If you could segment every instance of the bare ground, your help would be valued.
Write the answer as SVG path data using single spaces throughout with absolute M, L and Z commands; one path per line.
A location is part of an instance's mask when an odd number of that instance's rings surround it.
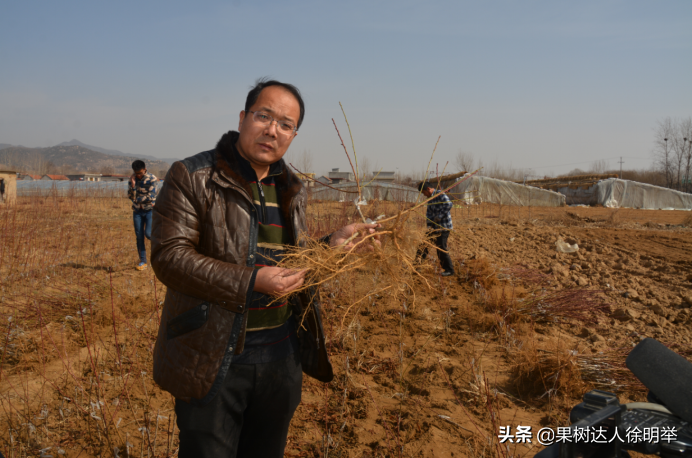
M 689 212 L 591 208 L 521 208 L 485 206 L 455 209 L 450 250 L 458 268 L 456 277 L 441 277 L 433 254 L 406 300 L 394 304 L 373 296 L 352 309 L 348 307 L 372 289 L 372 272 L 366 270 L 327 285 L 322 295 L 329 350 L 337 376 L 327 385 L 305 377 L 302 402 L 291 425 L 285 456 L 325 457 L 408 456 L 422 457 L 531 456 L 542 448 L 539 444 L 498 444 L 499 426 L 555 427 L 568 425 L 569 410 L 587 390 L 596 387 L 616 392 L 623 399 L 642 399 L 646 392 L 623 368 L 625 354 L 644 337 L 654 337 L 688 357 L 692 348 L 692 224 Z M 3 336 L 0 381 L 0 450 L 7 456 L 176 456 L 177 434 L 170 395 L 160 390 L 151 380 L 151 356 L 164 289 L 150 271 L 137 272 L 130 215 L 126 201 L 48 200 L 24 204 L 0 217 L 0 332 Z M 316 204 L 312 212 L 317 233 L 350 216 L 329 204 Z M 576 254 L 557 253 L 557 238 L 580 245 Z

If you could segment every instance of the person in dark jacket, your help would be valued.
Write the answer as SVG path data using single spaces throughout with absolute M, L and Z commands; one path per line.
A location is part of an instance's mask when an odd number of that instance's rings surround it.
M 424 182 L 419 185 L 419 190 L 428 198 L 436 196 L 427 203 L 426 220 L 429 235 L 436 246 L 437 250 L 438 258 L 443 269 L 442 276 L 450 276 L 455 274 L 454 270 L 453 263 L 448 251 L 447 242 L 450 232 L 453 228 L 451 215 L 452 203 L 448 196 L 443 192 L 436 190 L 430 182 Z M 416 259 L 421 260 L 426 258 L 428 253 L 428 245 L 422 245 L 417 252 Z
M 158 278 L 168 287 L 154 353 L 154 380 L 173 395 L 180 434 L 179 457 L 283 457 L 290 421 L 301 399 L 302 372 L 326 383 L 334 377 L 326 350 L 317 296 L 304 290 L 281 304 L 272 299 L 302 287 L 305 273 L 276 267 L 285 247 L 299 243 L 306 230 L 306 190 L 282 159 L 302 123 L 305 108 L 298 88 L 281 82 L 260 80 L 250 91 L 236 131 L 225 133 L 215 148 L 171 165 L 154 207 L 151 264 Z M 356 233 L 375 232 L 375 225 L 349 225 L 324 238 L 332 247 L 340 246 Z

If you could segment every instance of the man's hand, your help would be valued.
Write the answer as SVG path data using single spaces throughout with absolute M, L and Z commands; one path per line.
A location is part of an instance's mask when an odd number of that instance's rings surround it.
M 343 245 L 344 249 L 349 249 L 363 239 L 363 236 L 376 233 L 376 228 L 380 227 L 380 225 L 375 223 L 371 224 L 355 223 L 344 227 L 334 232 L 330 239 L 330 247 L 337 247 Z M 375 243 L 379 244 L 379 237 L 377 235 L 371 238 L 374 239 Z M 359 233 L 360 234 L 354 238 L 355 233 Z M 368 245 L 369 249 L 373 246 Z M 342 244 L 348 241 L 345 245 Z
M 307 270 L 298 271 L 276 267 L 264 267 L 259 269 L 255 280 L 254 291 L 273 296 L 280 296 L 293 291 L 303 285 L 304 280 Z
M 132 174 L 130 178 L 130 184 L 132 188 L 135 188 L 135 174 Z

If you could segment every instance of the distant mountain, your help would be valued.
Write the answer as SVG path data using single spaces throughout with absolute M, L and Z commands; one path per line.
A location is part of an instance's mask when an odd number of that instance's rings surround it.
M 102 153 L 107 155 L 124 156 L 128 156 L 128 155 L 118 150 L 111 150 L 91 145 L 85 144 L 76 139 L 69 140 L 71 141 L 61 143 L 54 146 L 79 146 L 83 148 Z M 154 159 L 148 156 L 145 157 Z
M 29 148 L 18 146 L 11 146 L 0 150 L 0 163 L 5 164 L 15 170 L 24 172 L 43 173 L 47 171 L 63 173 L 131 173 L 131 163 L 135 160 L 140 158 L 132 156 L 109 155 L 76 145 L 59 145 L 47 148 Z M 160 160 L 146 160 L 148 170 L 156 174 L 168 169 L 170 164 Z
M 108 155 L 119 156 L 134 157 L 133 155 L 127 154 L 122 152 L 118 150 L 111 150 L 91 145 L 85 144 L 76 139 L 73 139 L 68 142 L 64 142 L 55 146 L 79 146 L 83 148 L 102 153 Z M 162 161 L 166 162 L 170 164 L 181 159 L 177 158 L 157 158 L 152 156 L 146 155 L 138 155 L 137 158 L 140 159 L 146 159 L 150 161 Z
M 0 150 L 13 146 L 13 145 L 10 144 L 0 143 Z

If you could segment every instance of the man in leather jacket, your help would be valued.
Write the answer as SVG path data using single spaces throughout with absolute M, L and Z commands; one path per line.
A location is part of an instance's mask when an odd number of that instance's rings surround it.
M 325 383 L 333 379 L 333 371 L 327 355 L 318 301 L 304 291 L 281 303 L 272 299 L 302 287 L 305 273 L 275 267 L 285 246 L 298 244 L 306 230 L 306 192 L 302 183 L 282 160 L 304 118 L 304 103 L 296 87 L 276 81 L 259 80 L 249 93 L 244 110 L 240 112 L 238 131 L 225 134 L 214 149 L 172 164 L 154 207 L 151 264 L 157 276 L 167 289 L 154 356 L 154 380 L 176 398 L 175 408 L 180 435 L 180 457 L 283 457 L 290 421 L 300 401 L 303 372 Z M 374 232 L 375 225 L 356 224 L 343 227 L 324 240 L 332 246 L 341 246 L 356 232 Z

